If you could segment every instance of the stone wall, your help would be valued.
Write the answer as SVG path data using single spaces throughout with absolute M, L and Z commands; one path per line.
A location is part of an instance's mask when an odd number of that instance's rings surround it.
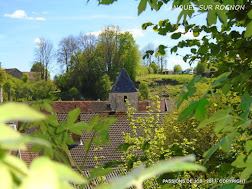
M 125 112 L 127 111 L 127 107 L 126 104 L 125 99 L 128 99 L 132 107 L 136 108 L 137 112 L 138 110 L 138 92 L 134 92 L 136 93 L 109 93 L 109 97 L 110 107 L 112 110 L 112 111 L 119 112 Z

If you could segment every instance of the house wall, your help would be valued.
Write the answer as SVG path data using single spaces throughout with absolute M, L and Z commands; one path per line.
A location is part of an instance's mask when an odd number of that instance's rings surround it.
M 109 98 L 110 106 L 112 110 L 112 111 L 119 112 L 126 112 L 127 110 L 126 102 L 125 101 L 125 97 L 127 98 L 133 108 L 134 107 L 138 112 L 138 92 L 134 92 L 136 93 L 109 93 Z

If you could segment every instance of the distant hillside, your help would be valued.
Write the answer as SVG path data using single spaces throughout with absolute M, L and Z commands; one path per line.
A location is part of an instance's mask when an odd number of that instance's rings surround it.
M 150 90 L 150 97 L 151 99 L 154 95 L 158 95 L 162 98 L 176 98 L 185 84 L 189 82 L 193 77 L 193 75 L 169 75 L 153 74 L 150 74 L 146 75 L 137 77 L 136 82 L 136 87 L 139 88 L 139 84 L 144 81 L 145 82 L 147 82 Z

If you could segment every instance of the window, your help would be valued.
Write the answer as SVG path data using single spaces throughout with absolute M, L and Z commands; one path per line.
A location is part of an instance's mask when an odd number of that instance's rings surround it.
M 124 96 L 124 102 L 126 102 L 127 96 Z

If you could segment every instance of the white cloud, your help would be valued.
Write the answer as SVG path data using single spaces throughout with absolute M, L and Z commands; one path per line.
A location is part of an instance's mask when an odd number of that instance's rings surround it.
M 132 37 L 144 37 L 144 35 L 142 31 L 143 30 L 137 29 L 128 29 L 130 30 L 125 30 L 129 32 L 134 36 Z
M 25 12 L 26 11 L 21 10 L 17 10 L 12 14 L 6 14 L 3 16 L 7 17 L 21 19 L 27 17 L 27 16 Z
M 37 37 L 38 38 L 35 38 L 34 42 L 37 43 L 41 43 L 41 39 Z
M 17 19 L 21 19 L 34 20 L 43 21 L 46 19 L 42 17 L 28 17 L 24 10 L 16 10 L 14 13 L 10 14 L 4 14 L 5 17 L 13 18 Z

